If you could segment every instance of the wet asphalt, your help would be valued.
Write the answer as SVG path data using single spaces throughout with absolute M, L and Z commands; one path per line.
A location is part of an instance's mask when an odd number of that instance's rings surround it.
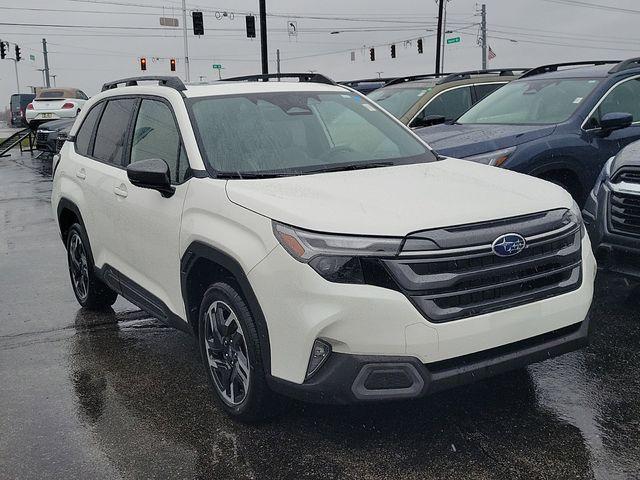
M 72 294 L 63 247 L 50 211 L 51 161 L 15 156 L 0 159 L 0 479 L 139 479 L 143 478 L 288 479 L 640 479 L 640 291 L 619 278 L 599 274 L 592 316 L 595 326 L 591 345 L 585 349 L 483 382 L 442 393 L 418 401 L 350 407 L 317 406 L 288 402 L 285 413 L 268 423 L 256 426 L 237 424 L 227 418 L 214 403 L 193 340 L 185 334 L 165 327 L 120 298 L 112 310 L 97 314 L 80 310 Z

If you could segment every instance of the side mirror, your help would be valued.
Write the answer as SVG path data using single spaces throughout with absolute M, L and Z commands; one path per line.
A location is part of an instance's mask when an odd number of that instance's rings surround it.
M 414 120 L 411 126 L 413 128 L 427 127 L 439 124 L 445 123 L 446 119 L 443 115 L 428 115 L 424 117 L 419 117 Z
M 608 132 L 628 127 L 633 123 L 633 115 L 628 113 L 620 112 L 611 112 L 603 115 L 599 123 L 599 125 L 603 131 L 607 131 Z
M 170 170 L 166 161 L 156 158 L 139 161 L 129 164 L 127 168 L 127 175 L 130 182 L 135 186 L 142 188 L 157 190 L 164 197 L 170 197 L 175 193 L 175 188 L 171 186 L 170 175 Z

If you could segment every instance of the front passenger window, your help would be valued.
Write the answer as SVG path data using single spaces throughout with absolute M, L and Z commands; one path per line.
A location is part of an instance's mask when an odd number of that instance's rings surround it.
M 134 130 L 130 159 L 131 163 L 145 159 L 158 158 L 166 161 L 170 169 L 172 183 L 179 183 L 184 180 L 188 162 L 181 146 L 179 133 L 170 107 L 161 101 L 142 99 Z
M 599 106 L 593 116 L 587 123 L 587 128 L 597 128 L 600 124 L 600 120 L 606 113 L 628 113 L 632 115 L 634 122 L 640 121 L 640 77 L 619 83 L 604 99 Z

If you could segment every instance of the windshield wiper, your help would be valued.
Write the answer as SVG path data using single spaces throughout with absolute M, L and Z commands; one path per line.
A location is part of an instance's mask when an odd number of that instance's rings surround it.
M 369 163 L 342 164 L 340 165 L 324 167 L 319 169 L 311 170 L 306 171 L 307 174 L 312 173 L 319 173 L 332 172 L 345 171 L 366 169 L 393 166 L 396 164 L 393 162 L 367 162 Z
M 267 178 L 286 177 L 296 175 L 295 173 L 266 172 L 216 172 L 215 178 L 222 179 L 258 179 Z

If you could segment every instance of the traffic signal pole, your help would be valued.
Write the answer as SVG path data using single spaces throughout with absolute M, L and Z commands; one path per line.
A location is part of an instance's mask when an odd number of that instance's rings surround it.
M 19 81 L 18 66 L 17 68 L 18 61 L 15 59 L 11 59 L 14 61 L 15 75 L 16 77 L 17 93 L 20 93 L 20 85 Z
M 440 63 L 441 55 L 442 30 L 443 24 L 443 18 L 444 2 L 447 0 L 438 0 L 438 13 L 437 36 L 435 44 L 436 46 L 435 70 L 435 74 L 439 76 L 441 67 Z
M 268 63 L 267 35 L 266 3 L 266 0 L 259 0 L 260 20 L 260 29 L 261 49 L 261 53 L 262 73 L 267 75 L 269 70 Z

